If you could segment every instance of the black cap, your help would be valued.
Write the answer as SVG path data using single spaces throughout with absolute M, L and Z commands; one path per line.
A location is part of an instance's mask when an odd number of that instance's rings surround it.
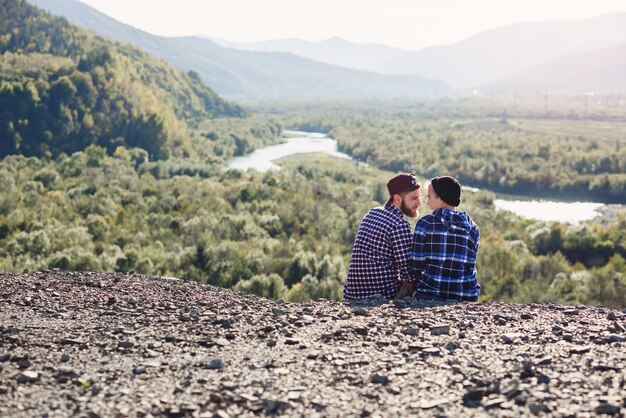
M 455 178 L 448 176 L 442 176 L 431 179 L 431 184 L 436 194 L 446 203 L 451 206 L 455 207 L 459 206 L 460 202 L 461 194 L 461 187 L 459 182 Z

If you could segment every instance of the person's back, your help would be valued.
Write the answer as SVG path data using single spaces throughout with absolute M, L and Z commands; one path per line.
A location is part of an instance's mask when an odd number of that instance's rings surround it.
M 415 297 L 465 301 L 477 301 L 480 291 L 480 286 L 477 280 L 476 263 L 480 238 L 479 228 L 466 212 L 455 210 L 460 202 L 460 186 L 456 180 L 450 177 L 439 177 L 432 179 L 428 191 L 428 204 L 434 212 L 419 219 L 414 230 L 413 247 L 410 257 L 409 266 L 415 278 Z
M 400 289 L 402 283 L 408 283 L 412 280 L 409 274 L 408 261 L 412 239 L 410 225 L 403 217 L 403 215 L 415 218 L 420 204 L 419 195 L 419 185 L 414 175 L 403 173 L 391 179 L 387 185 L 390 194 L 390 198 L 385 206 L 371 209 L 364 217 L 359 227 L 354 243 L 343 295 L 346 301 L 365 298 L 377 294 L 390 299 L 394 297 Z

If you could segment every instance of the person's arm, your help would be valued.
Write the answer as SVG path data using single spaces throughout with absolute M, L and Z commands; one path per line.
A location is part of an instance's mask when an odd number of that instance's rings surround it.
M 400 280 L 403 282 L 408 282 L 412 283 L 414 281 L 412 275 L 410 274 L 408 266 L 409 256 L 411 249 L 412 240 L 410 227 L 408 223 L 405 222 L 392 229 L 390 240 L 394 259 L 394 263 L 400 274 Z
M 409 257 L 409 261 L 408 264 L 410 272 L 415 281 L 420 279 L 426 259 L 424 241 L 425 243 L 425 227 L 422 222 L 418 221 L 413 234 L 412 247 Z

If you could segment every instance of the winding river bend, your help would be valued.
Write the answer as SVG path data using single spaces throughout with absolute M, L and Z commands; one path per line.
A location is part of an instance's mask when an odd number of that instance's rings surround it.
M 325 153 L 339 158 L 352 159 L 349 155 L 337 151 L 337 141 L 322 133 L 295 131 L 284 131 L 287 136 L 285 143 L 270 146 L 255 151 L 249 155 L 233 158 L 229 163 L 229 168 L 241 170 L 254 169 L 261 172 L 281 169 L 273 161 L 290 155 L 306 153 Z M 494 204 L 497 210 L 504 210 L 512 212 L 524 218 L 546 221 L 556 221 L 574 224 L 598 218 L 616 211 L 625 210 L 625 205 L 606 205 L 601 203 L 587 202 L 567 202 L 540 200 L 528 200 L 507 198 L 494 199 Z
M 250 154 L 243 156 L 233 158 L 229 163 L 229 168 L 242 170 L 253 169 L 262 172 L 273 170 L 280 170 L 279 166 L 272 162 L 276 160 L 290 155 L 306 153 L 325 153 L 339 158 L 352 159 L 349 155 L 337 151 L 337 141 L 322 133 L 294 131 L 284 131 L 288 136 L 285 143 L 270 146 L 256 150 Z

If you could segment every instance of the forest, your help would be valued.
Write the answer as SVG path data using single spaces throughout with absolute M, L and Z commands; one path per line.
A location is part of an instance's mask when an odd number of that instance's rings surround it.
M 444 172 L 458 178 L 463 184 L 508 194 L 558 197 L 564 200 L 579 200 L 626 204 L 626 149 L 624 142 L 626 135 L 624 102 L 621 96 L 596 97 L 597 102 L 592 106 L 581 97 L 554 97 L 551 111 L 546 111 L 543 98 L 527 97 L 495 101 L 484 99 L 414 103 L 403 105 L 370 104 L 357 107 L 338 104 L 314 111 L 304 104 L 299 113 L 293 105 L 288 109 L 266 109 L 272 112 L 288 112 L 285 122 L 305 130 L 312 129 L 328 133 L 338 141 L 340 150 L 359 160 L 386 170 L 417 172 L 429 178 Z
M 298 301 L 316 298 L 340 299 L 353 239 L 363 214 L 371 207 L 383 203 L 385 181 L 393 174 L 368 165 L 319 155 L 289 158 L 281 163 L 283 170 L 265 173 L 226 170 L 223 164 L 209 164 L 198 159 L 173 157 L 167 160 L 150 161 L 145 150 L 119 148 L 110 156 L 105 149 L 94 144 L 83 151 L 50 160 L 21 156 L 6 156 L 0 163 L 0 179 L 5 189 L 0 198 L 0 271 L 15 271 L 57 268 L 65 270 L 118 271 L 180 277 L 250 292 L 269 298 Z M 482 236 L 478 265 L 483 301 L 552 302 L 623 307 L 626 295 L 626 215 L 606 228 L 593 223 L 574 225 L 523 220 L 513 214 L 493 209 L 493 192 L 464 192 L 462 209 L 468 211 L 480 227 Z
M 220 98 L 193 72 L 185 73 L 132 47 L 104 39 L 48 15 L 19 0 L 0 0 L 0 219 L 0 272 L 48 269 L 125 272 L 178 277 L 249 292 L 268 298 L 302 301 L 318 298 L 340 299 L 353 241 L 360 221 L 369 208 L 385 203 L 385 183 L 396 171 L 414 171 L 424 184 L 433 175 L 450 174 L 481 191 L 464 193 L 462 206 L 482 229 L 478 265 L 482 301 L 549 302 L 626 307 L 626 213 L 605 227 L 593 222 L 575 225 L 527 220 L 494 208 L 495 192 L 625 203 L 626 162 L 624 96 L 602 96 L 590 101 L 582 97 L 446 98 L 406 102 L 351 102 L 236 105 Z M 265 173 L 228 170 L 228 159 L 280 141 L 286 128 L 325 132 L 337 139 L 340 149 L 355 158 L 352 162 L 321 155 L 291 157 L 280 162 L 282 170 Z
M 240 106 L 226 102 L 203 83 L 195 72 L 184 73 L 136 48 L 108 40 L 69 24 L 66 20 L 50 16 L 21 0 L 0 0 L 0 157 L 18 153 L 22 155 L 48 158 L 81 150 L 92 144 L 103 146 L 110 155 L 118 146 L 139 147 L 146 150 L 152 159 L 165 159 L 172 153 L 179 152 L 182 156 L 192 152 L 188 144 L 187 123 L 216 116 L 243 117 L 243 110 Z

